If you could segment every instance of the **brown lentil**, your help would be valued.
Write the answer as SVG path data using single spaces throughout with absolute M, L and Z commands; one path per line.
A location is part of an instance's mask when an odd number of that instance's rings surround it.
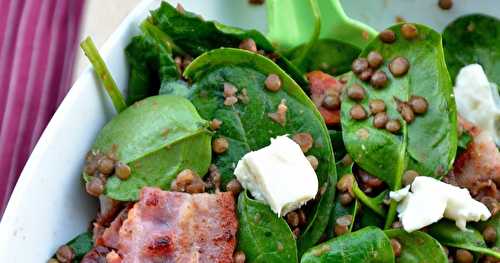
M 403 227 L 402 223 L 399 221 L 395 221 L 394 223 L 393 221 L 392 228 L 396 229 L 401 228 Z
M 212 148 L 215 153 L 220 154 L 221 154 L 227 151 L 229 147 L 229 143 L 228 140 L 222 137 L 215 139 L 212 143 Z
M 118 178 L 122 180 L 125 180 L 129 178 L 131 174 L 131 169 L 128 165 L 121 162 L 117 162 L 115 165 L 115 173 Z
M 309 151 L 312 147 L 314 142 L 313 138 L 310 133 L 304 132 L 302 133 L 298 133 L 293 136 L 292 139 L 294 141 L 300 146 L 301 150 L 305 153 Z
M 237 92 L 237 89 L 233 84 L 226 82 L 223 85 L 223 93 L 225 98 L 233 96 L 235 96 Z
M 193 194 L 194 193 L 203 193 L 205 190 L 205 186 L 204 182 L 203 182 L 200 177 L 200 180 L 197 180 L 190 184 L 186 186 L 186 192 L 189 193 Z
M 210 128 L 213 130 L 217 130 L 221 127 L 222 123 L 222 121 L 218 119 L 212 119 L 214 120 L 210 121 Z
M 473 255 L 469 251 L 462 249 L 457 249 L 455 253 L 455 260 L 459 263 L 472 263 L 473 261 Z
M 383 31 L 379 34 L 379 39 L 383 42 L 389 44 L 395 42 L 396 38 L 396 36 L 394 32 L 391 30 L 387 29 Z
M 352 222 L 353 217 L 351 216 L 353 215 L 345 215 L 343 216 L 342 216 L 336 219 L 336 224 L 341 225 L 345 225 L 349 226 Z
M 352 174 L 344 174 L 337 183 L 336 186 L 337 189 L 342 192 L 351 192 L 352 186 L 355 180 L 354 175 Z
M 348 97 L 354 100 L 363 100 L 365 97 L 365 91 L 363 87 L 362 87 L 358 84 L 353 84 L 352 86 L 348 88 L 347 93 Z
M 370 51 L 367 57 L 368 63 L 371 68 L 376 69 L 383 63 L 383 59 L 382 55 L 378 52 L 374 51 Z
M 336 110 L 340 108 L 340 103 L 341 103 L 339 95 L 335 93 L 336 94 L 330 94 L 325 96 L 322 102 L 322 106 L 330 110 Z
M 411 123 L 416 118 L 412 109 L 407 103 L 404 102 L 400 102 L 398 106 L 398 110 L 405 121 L 407 123 Z
M 397 133 L 401 129 L 401 125 L 399 121 L 400 120 L 389 120 L 386 124 L 385 129 L 386 127 L 386 130 L 392 133 Z
M 354 198 L 347 192 L 345 193 L 343 193 L 339 195 L 339 200 L 342 206 L 346 206 L 350 204 L 352 202 Z
M 424 114 L 428 109 L 428 104 L 427 100 L 423 97 L 422 96 L 418 96 L 412 95 L 408 103 L 411 107 L 414 113 L 419 114 Z
M 274 74 L 269 74 L 271 75 L 268 75 L 265 81 L 265 85 L 268 90 L 274 92 L 280 91 L 282 84 L 281 80 L 278 75 Z
M 93 175 L 97 170 L 97 162 L 93 159 L 88 161 L 87 162 L 84 167 L 84 172 L 88 175 Z
M 257 52 L 257 46 L 254 40 L 250 38 L 244 40 L 239 44 L 239 48 L 242 49 L 253 52 Z
M 235 252 L 235 253 L 233 257 L 234 261 L 234 263 L 245 263 L 246 259 L 245 253 L 242 251 L 239 251 Z
M 413 170 L 408 170 L 404 172 L 403 177 L 403 185 L 406 186 L 411 184 L 418 175 L 419 177 L 419 173 Z
M 353 61 L 351 66 L 352 70 L 355 74 L 360 74 L 364 71 L 368 69 L 369 66 L 368 61 L 366 58 L 358 58 Z
M 334 230 L 335 236 L 340 236 L 347 233 L 349 230 L 349 226 L 343 225 L 341 225 L 335 224 Z
M 300 228 L 296 227 L 293 231 L 294 232 L 292 232 L 296 240 L 300 235 Z
M 484 204 L 490 211 L 493 217 L 500 209 L 499 204 L 499 203 L 495 198 L 488 196 L 484 196 L 486 197 L 481 198 L 480 202 Z
M 401 245 L 399 241 L 395 239 L 391 239 L 390 242 L 391 240 L 391 245 L 395 256 L 398 257 L 401 255 L 402 246 Z
M 75 256 L 75 254 L 73 250 L 70 246 L 66 245 L 62 245 L 64 246 L 59 247 L 56 253 L 56 257 L 59 262 L 63 263 L 67 263 L 72 262 Z
M 369 68 L 365 70 L 358 75 L 358 78 L 363 81 L 367 81 L 371 80 L 371 79 L 373 75 L 373 69 Z
M 354 104 L 356 105 L 352 106 L 349 113 L 351 118 L 355 120 L 363 120 L 367 118 L 367 114 L 365 110 L 362 105 L 358 104 Z
M 496 242 L 497 238 L 497 233 L 495 228 L 491 226 L 487 226 L 483 231 L 482 233 L 485 241 L 488 243 L 492 244 Z
M 347 166 L 353 163 L 352 157 L 348 154 L 347 154 L 341 159 L 341 163 L 345 166 Z
M 230 96 L 226 98 L 225 97 L 224 104 L 226 106 L 232 106 L 238 102 L 238 98 L 235 96 Z
M 273 113 L 268 113 L 268 117 L 282 126 L 285 126 L 286 122 L 286 114 L 288 110 L 287 106 L 286 105 L 286 100 L 284 99 L 283 98 L 278 106 L 277 111 Z
M 319 163 L 318 159 L 314 156 L 313 155 L 309 155 L 305 158 L 307 158 L 313 169 L 314 170 L 316 170 L 318 167 Z
M 106 157 L 104 157 L 98 161 L 98 163 L 97 170 L 101 173 L 105 175 L 108 175 L 112 173 L 113 172 L 114 164 L 113 160 L 110 159 Z
M 232 179 L 231 182 L 230 180 L 226 186 L 226 190 L 232 193 L 233 193 L 234 196 L 238 196 L 238 194 L 242 191 L 242 187 L 240 183 L 237 179 Z
M 205 185 L 201 178 L 193 171 L 189 169 L 185 169 L 178 174 L 176 178 L 172 183 L 171 188 L 171 190 L 175 191 L 191 193 L 200 193 L 204 192 L 205 188 Z
M 250 97 L 248 96 L 248 92 L 246 88 L 243 88 L 240 93 L 237 97 L 239 100 L 245 104 L 248 104 L 250 100 Z
M 406 58 L 399 56 L 398 56 L 391 61 L 389 65 L 389 69 L 393 76 L 398 77 L 404 76 L 408 71 L 410 66 L 409 62 Z
M 99 177 L 95 176 L 94 175 L 86 184 L 86 190 L 88 194 L 92 196 L 97 197 L 103 193 L 104 191 L 104 182 Z
M 307 224 L 307 220 L 306 215 L 302 209 L 298 209 L 300 210 L 297 210 L 297 213 L 299 217 L 299 225 L 305 225 Z
M 373 119 L 373 126 L 376 128 L 380 129 L 385 128 L 386 125 L 389 119 L 388 115 L 384 112 L 380 112 L 376 114 L 375 115 Z
M 361 181 L 361 186 L 364 187 L 372 189 L 377 189 L 383 186 L 383 181 L 376 177 L 372 175 L 361 169 L 358 169 L 358 175 Z
M 288 224 L 292 227 L 297 227 L 299 224 L 299 216 L 296 212 L 292 211 L 293 212 L 289 212 L 286 216 L 286 220 Z
M 408 23 L 401 25 L 401 33 L 405 39 L 410 40 L 416 38 L 418 34 L 418 31 L 415 25 Z
M 448 10 L 452 8 L 453 4 L 453 0 L 440 0 L 438 1 L 438 5 L 441 9 L 445 10 Z
M 377 71 L 372 75 L 371 80 L 371 84 L 376 88 L 380 88 L 384 87 L 387 83 L 388 82 L 388 78 L 385 72 L 381 71 Z

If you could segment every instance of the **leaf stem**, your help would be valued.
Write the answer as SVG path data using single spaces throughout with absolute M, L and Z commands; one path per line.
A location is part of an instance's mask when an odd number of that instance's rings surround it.
M 354 180 L 352 187 L 353 192 L 357 199 L 359 199 L 363 204 L 367 206 L 371 209 L 377 214 L 383 217 L 387 214 L 386 213 L 383 207 L 382 207 L 378 204 L 373 202 L 372 198 L 366 195 L 358 186 L 357 182 L 355 181 Z
M 89 60 L 98 76 L 101 80 L 106 91 L 110 97 L 115 108 L 118 113 L 122 112 L 127 106 L 124 98 L 117 86 L 114 80 L 105 63 L 99 53 L 94 43 L 90 37 L 88 37 L 82 41 L 80 45 L 85 54 Z
M 165 46 L 169 52 L 173 51 L 177 54 L 185 56 L 187 53 L 174 43 L 174 42 L 170 36 L 169 36 L 155 25 L 156 24 L 152 23 L 150 18 L 145 20 L 141 23 L 140 28 L 142 32 L 149 35 Z

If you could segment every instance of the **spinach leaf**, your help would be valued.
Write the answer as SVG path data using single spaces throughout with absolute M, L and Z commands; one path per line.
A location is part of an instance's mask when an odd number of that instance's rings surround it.
M 464 131 L 458 138 L 458 142 L 457 147 L 458 145 L 457 151 L 457 155 L 458 155 L 467 149 L 469 144 L 472 140 L 472 137 L 468 132 Z
M 466 249 L 475 252 L 500 258 L 500 252 L 490 249 L 488 249 L 482 236 L 477 230 L 469 228 L 467 231 L 462 231 L 458 228 L 457 228 L 453 222 L 446 220 L 441 220 L 441 221 L 430 226 L 427 233 L 444 245 L 452 247 Z
M 171 56 L 171 52 L 165 44 L 146 34 L 146 35 L 137 36 L 133 38 L 130 44 L 126 47 L 125 52 L 127 60 L 130 65 L 130 72 L 128 85 L 127 104 L 130 105 L 135 102 L 150 96 L 157 95 L 161 86 L 169 82 L 178 80 L 180 76 L 176 65 Z
M 360 54 L 361 50 L 356 47 L 346 43 L 331 39 L 320 39 L 313 43 L 307 55 L 302 62 L 303 67 L 300 68 L 304 71 L 308 72 L 316 70 L 320 70 L 331 75 L 339 75 L 350 71 L 352 61 Z M 304 44 L 293 49 L 286 54 L 289 59 L 293 59 L 303 53 L 305 48 L 307 48 L 307 44 Z
M 121 180 L 115 176 L 108 178 L 105 190 L 105 194 L 113 199 L 126 201 L 137 200 L 139 190 L 145 186 L 155 186 L 168 190 L 171 182 L 180 171 L 187 168 L 191 169 L 201 176 L 205 174 L 210 164 L 211 156 L 211 134 L 207 129 L 208 123 L 200 117 L 191 103 L 183 97 L 161 95 L 147 98 L 134 104 L 112 119 L 101 131 L 97 138 L 92 150 L 104 153 L 115 152 L 119 160 L 129 165 L 132 171 L 130 178 L 126 180 Z
M 215 136 L 225 137 L 229 142 L 229 149 L 223 154 L 214 157 L 214 162 L 220 170 L 223 184 L 234 178 L 233 171 L 238 161 L 249 151 L 256 150 L 268 145 L 271 138 L 285 134 L 291 135 L 302 132 L 310 133 L 315 142 L 306 155 L 314 155 L 319 161 L 319 165 L 316 171 L 320 187 L 326 187 L 326 191 L 316 205 L 307 213 L 308 225 L 298 241 L 299 252 L 312 246 L 319 240 L 327 225 L 333 204 L 336 180 L 335 162 L 328 132 L 322 118 L 314 105 L 300 88 L 289 76 L 270 60 L 260 55 L 239 49 L 224 48 L 208 52 L 199 57 L 185 70 L 184 74 L 193 81 L 191 100 L 203 118 L 208 119 L 216 118 L 222 121 L 222 125 Z M 227 82 L 233 84 L 238 90 L 240 95 L 244 88 L 248 98 L 246 102 L 241 101 L 231 106 L 224 106 L 223 85 Z M 286 122 L 282 125 L 269 118 L 267 114 L 275 111 L 283 99 L 288 109 L 286 113 Z M 272 93 L 266 89 L 264 83 L 267 75 L 272 73 L 277 74 L 282 82 L 281 90 Z
M 500 248 L 500 213 L 497 213 L 497 214 L 486 221 L 478 222 L 475 226 L 478 230 L 482 232 L 487 226 L 491 226 L 495 228 L 496 229 L 497 237 L 496 242 L 492 245 L 499 248 Z
M 473 14 L 462 16 L 451 23 L 446 27 L 443 33 L 443 42 L 447 67 L 454 81 L 460 69 L 467 65 L 475 63 L 481 64 L 489 80 L 500 85 L 500 46 L 497 44 L 500 43 L 500 20 L 494 17 L 481 14 Z
M 356 219 L 354 227 L 354 229 L 358 229 L 370 226 L 378 227 L 379 228 L 383 228 L 384 224 L 385 216 L 381 216 L 369 208 L 364 206 L 360 201 L 359 203 L 359 209 Z
M 336 160 L 340 160 L 344 157 L 347 152 L 342 138 L 342 131 L 333 130 L 329 130 L 330 139 L 331 141 L 334 154 Z
M 74 254 L 75 252 L 75 257 L 73 261 L 75 263 L 80 261 L 85 255 L 88 252 L 92 249 L 93 245 L 92 233 L 90 232 L 85 232 L 81 234 L 80 234 L 66 244 L 73 249 Z M 52 257 L 55 258 L 55 255 Z
M 239 195 L 237 208 L 239 221 L 238 238 L 238 249 L 245 252 L 246 262 L 281 262 L 285 263 L 292 262 L 298 262 L 297 255 L 297 246 L 293 235 L 285 220 L 276 216 L 276 215 L 266 204 L 249 198 L 246 192 Z
M 376 196 L 375 197 L 371 197 L 365 194 L 359 187 L 357 183 L 358 182 L 354 182 L 352 187 L 353 191 L 353 192 L 358 200 L 363 204 L 368 207 L 373 211 L 380 216 L 384 217 L 386 214 L 385 207 L 383 206 L 383 202 L 385 198 L 388 194 L 388 190 L 382 192 Z
M 439 242 L 424 232 L 417 231 L 410 233 L 400 229 L 385 230 L 385 233 L 389 238 L 398 240 L 402 247 L 400 256 L 397 258 L 397 262 L 404 263 L 417 263 L 421 262 L 434 263 L 432 262 L 439 263 L 448 262 L 448 258 L 443 248 L 439 243 Z
M 330 220 L 327 228 L 328 232 L 327 233 L 327 238 L 331 238 L 335 235 L 333 229 L 335 228 L 336 220 L 337 219 L 343 216 L 350 215 L 352 216 L 351 224 L 349 228 L 349 232 L 352 231 L 356 217 L 356 213 L 358 209 L 359 204 L 357 199 L 355 199 L 349 204 L 345 206 L 341 204 L 339 196 L 343 193 L 337 192 L 335 198 L 335 203 L 334 208 L 330 217 Z M 352 165 L 344 165 L 340 162 L 336 164 L 338 178 L 341 179 L 342 177 L 352 173 Z
M 357 231 L 337 237 L 310 249 L 304 254 L 301 260 L 301 263 L 328 262 L 328 263 L 337 262 L 382 262 L 386 263 L 390 262 L 394 262 L 394 256 L 390 241 L 383 231 L 374 227 L 368 227 Z
M 401 34 L 401 25 L 396 25 L 390 28 L 396 35 L 396 42 L 389 44 L 385 44 L 378 38 L 372 41 L 361 53 L 360 57 L 366 57 L 369 52 L 374 50 L 380 53 L 384 58 L 384 62 L 379 70 L 386 72 L 388 79 L 387 85 L 381 89 L 375 89 L 370 85 L 354 77 L 347 83 L 347 88 L 355 84 L 363 86 L 367 95 L 361 104 L 364 108 L 368 110 L 368 101 L 374 99 L 381 99 L 386 103 L 387 113 L 391 119 L 397 119 L 401 121 L 402 128 L 400 134 L 393 134 L 383 129 L 376 129 L 372 124 L 373 116 L 361 121 L 353 120 L 350 116 L 349 111 L 357 102 L 350 100 L 344 91 L 341 109 L 341 119 L 344 142 L 349 153 L 355 161 L 362 169 L 386 182 L 392 190 L 400 189 L 402 177 L 405 170 L 416 170 L 421 175 L 439 178 L 446 174 L 451 167 L 457 150 L 457 123 L 456 108 L 452 93 L 451 81 L 445 65 L 440 34 L 429 28 L 422 25 L 416 25 L 418 32 L 418 38 L 411 40 L 406 40 Z M 428 110 L 425 114 L 418 117 L 409 125 L 404 122 L 397 111 L 395 97 L 406 102 L 413 95 L 423 96 L 429 104 Z M 394 78 L 388 69 L 388 65 L 394 58 L 400 56 L 404 57 L 409 61 L 410 69 L 405 76 Z M 395 217 L 397 204 L 392 202 L 387 216 L 386 227 L 390 225 Z
M 274 48 L 267 38 L 257 30 L 245 30 L 238 28 L 229 26 L 213 21 L 206 21 L 197 15 L 186 11 L 180 12 L 167 2 L 163 2 L 158 9 L 151 12 L 152 22 L 171 38 L 176 45 L 189 54 L 194 57 L 198 56 L 205 52 L 222 47 L 238 47 L 242 40 L 250 38 L 256 42 L 258 48 L 277 56 L 276 63 L 282 67 L 301 86 L 307 86 L 307 81 L 298 69 L 285 58 L 275 52 Z

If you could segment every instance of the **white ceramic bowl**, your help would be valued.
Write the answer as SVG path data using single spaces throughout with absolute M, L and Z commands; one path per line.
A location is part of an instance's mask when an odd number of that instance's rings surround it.
M 89 67 L 77 80 L 45 130 L 23 171 L 0 223 L 0 262 L 16 263 L 45 262 L 53 253 L 58 246 L 86 229 L 90 221 L 96 215 L 96 201 L 88 197 L 84 192 L 80 176 L 84 156 L 92 144 L 96 135 L 101 128 L 114 114 L 113 108 L 95 76 Z M 393 23 L 396 16 L 401 16 L 409 21 L 426 23 L 440 31 L 450 21 L 461 14 L 477 12 L 500 16 L 500 6 L 496 0 L 455 0 L 455 7 L 449 11 L 441 11 L 436 4 L 437 0 L 343 0 L 346 12 L 353 17 L 369 24 L 377 29 L 381 29 Z M 183 0 L 182 3 L 186 9 L 201 14 L 207 19 L 215 19 L 228 24 L 247 28 L 251 27 L 264 31 L 266 27 L 266 18 L 265 7 L 253 7 L 248 5 L 246 0 Z M 143 0 L 127 17 L 100 50 L 119 87 L 126 88 L 128 73 L 123 50 L 132 36 L 139 33 L 138 24 L 148 15 L 148 11 L 160 5 L 158 0 Z M 169 1 L 175 4 L 179 1 Z

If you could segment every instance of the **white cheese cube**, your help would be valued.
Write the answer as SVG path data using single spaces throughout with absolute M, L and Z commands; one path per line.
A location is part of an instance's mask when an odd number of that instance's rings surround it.
M 244 188 L 248 190 L 256 199 L 266 202 L 271 208 L 279 216 L 283 215 L 298 208 L 315 197 L 318 191 L 318 182 L 316 174 L 311 165 L 301 150 L 300 146 L 292 140 L 286 136 L 279 136 L 275 139 L 271 139 L 271 144 L 259 150 L 248 153 L 239 161 L 234 172 L 237 178 Z
M 398 208 L 399 217 L 404 228 L 408 233 L 422 228 L 436 222 L 444 217 L 455 221 L 457 226 L 462 230 L 466 230 L 466 221 L 473 221 L 486 220 L 492 215 L 485 205 L 473 199 L 467 189 L 460 188 L 440 181 L 430 177 L 422 176 L 418 176 L 411 185 L 411 193 L 409 186 L 395 192 L 390 192 L 391 199 L 400 202 Z

